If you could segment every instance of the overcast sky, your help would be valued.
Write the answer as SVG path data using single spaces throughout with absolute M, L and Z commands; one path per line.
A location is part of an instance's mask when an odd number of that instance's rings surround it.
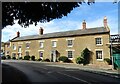
M 8 26 L 10 25 L 6 26 L 3 30 L 2 28 L 2 42 L 5 42 L 12 38 L 16 36 L 16 32 L 19 31 L 20 31 L 20 36 L 34 35 L 39 34 L 39 28 L 42 27 L 44 28 L 44 33 L 48 33 L 64 31 L 80 29 L 82 29 L 82 21 L 85 20 L 86 20 L 87 29 L 88 28 L 100 27 L 103 26 L 103 20 L 104 16 L 107 16 L 108 21 L 108 25 L 110 28 L 110 34 L 118 34 L 118 3 L 114 4 L 111 2 L 96 2 L 95 4 L 89 5 L 88 5 L 85 3 L 71 11 L 72 12 L 67 15 L 69 16 L 66 16 L 60 19 L 55 19 L 49 22 L 45 23 L 38 23 L 38 25 L 37 26 L 31 25 L 27 28 L 22 28 L 19 24 L 18 26 L 17 21 L 15 22 L 17 23 L 12 26 Z

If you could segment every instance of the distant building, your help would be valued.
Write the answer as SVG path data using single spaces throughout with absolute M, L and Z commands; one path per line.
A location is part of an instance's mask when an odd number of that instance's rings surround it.
M 45 59 L 47 58 L 54 62 L 61 56 L 66 56 L 74 62 L 77 57 L 80 56 L 82 51 L 86 48 L 88 48 L 92 53 L 92 58 L 90 62 L 93 64 L 103 64 L 104 62 L 104 58 L 110 58 L 110 50 L 106 44 L 109 43 L 110 36 L 110 32 L 109 28 L 107 24 L 107 19 L 108 18 L 104 17 L 103 22 L 104 26 L 102 27 L 90 28 L 86 28 L 86 23 L 84 20 L 82 23 L 82 29 L 68 31 L 51 33 L 45 34 L 44 35 L 44 30 L 41 26 L 39 30 L 39 35 L 33 35 L 20 37 L 20 32 L 17 32 L 17 36 L 8 42 L 5 46 L 5 54 L 13 57 L 14 56 L 18 58 L 19 57 L 23 57 L 26 55 L 30 55 L 30 56 L 34 55 L 36 58 L 37 59 L 42 58 L 40 59 Z
M 1 56 L 3 56 L 5 52 L 5 43 L 3 42 L 1 42 Z
M 114 35 L 110 35 L 110 43 L 108 43 L 108 45 L 110 49 L 110 54 L 111 58 L 113 61 L 114 68 L 117 69 L 119 66 L 120 68 L 120 34 L 116 34 Z

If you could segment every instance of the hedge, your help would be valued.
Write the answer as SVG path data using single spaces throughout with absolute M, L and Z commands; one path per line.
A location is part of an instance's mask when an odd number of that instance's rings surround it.
M 17 57 L 12 57 L 13 60 L 17 59 L 15 58 Z
M 104 58 L 104 62 L 105 61 L 109 64 L 107 65 L 112 65 L 112 60 L 108 58 Z
M 5 56 L 8 58 L 6 59 L 11 59 L 11 56 L 9 55 Z
M 30 56 L 24 56 L 24 60 L 30 60 Z
M 5 60 L 7 58 L 4 56 L 2 56 L 2 60 Z
M 68 62 L 72 61 L 68 59 L 69 58 L 65 56 L 62 56 L 58 58 L 59 61 Z
M 31 56 L 31 60 L 35 61 L 35 56 Z

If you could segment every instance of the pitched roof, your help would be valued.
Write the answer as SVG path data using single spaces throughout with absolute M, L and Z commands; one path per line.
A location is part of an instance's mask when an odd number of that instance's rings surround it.
M 75 36 L 87 35 L 100 34 L 105 33 L 109 33 L 109 29 L 108 31 L 107 28 L 101 27 L 95 27 L 97 28 L 92 28 L 82 29 L 74 30 L 62 32 L 46 33 L 48 34 L 38 35 L 36 35 L 24 36 L 13 39 L 12 41 L 17 41 L 24 40 L 28 40 L 41 39 L 53 38 L 62 37 Z

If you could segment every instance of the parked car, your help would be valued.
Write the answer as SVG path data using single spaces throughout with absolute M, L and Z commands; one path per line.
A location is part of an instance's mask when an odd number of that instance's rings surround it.
M 0 57 L 5 56 L 3 52 L 1 52 L 0 55 Z

